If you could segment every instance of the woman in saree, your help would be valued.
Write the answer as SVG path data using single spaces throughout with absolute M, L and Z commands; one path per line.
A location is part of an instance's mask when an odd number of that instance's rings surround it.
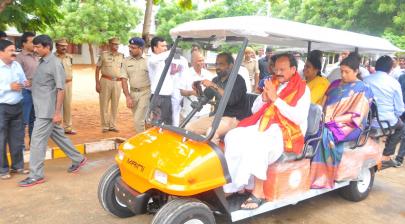
M 311 163 L 311 188 L 333 188 L 338 167 L 340 163 L 344 149 L 343 144 L 344 142 L 356 140 L 360 134 L 365 125 L 370 104 L 372 100 L 373 94 L 371 90 L 360 78 L 359 72 L 360 58 L 357 53 L 352 53 L 340 63 L 341 75 L 341 79 L 335 81 L 330 84 L 323 101 L 323 108 L 325 116 L 325 127 L 322 134 L 322 141 Z
M 329 85 L 329 81 L 324 77 L 321 74 L 322 64 L 320 58 L 313 55 L 309 55 L 305 64 L 303 72 L 304 72 L 304 76 L 311 93 L 311 103 L 320 105 L 322 104 L 322 100 Z

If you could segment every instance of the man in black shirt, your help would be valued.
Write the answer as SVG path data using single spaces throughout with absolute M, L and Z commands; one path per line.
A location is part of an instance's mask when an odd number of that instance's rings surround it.
M 266 50 L 266 56 L 262 58 L 258 61 L 260 74 L 260 80 L 261 80 L 269 76 L 274 72 L 272 71 L 270 71 L 271 67 L 269 65 L 270 61 L 271 63 L 271 58 L 273 54 L 273 50 L 271 47 L 267 47 Z
M 232 91 L 219 126 L 212 140 L 214 143 L 218 144 L 221 136 L 223 136 L 230 130 L 236 127 L 241 119 L 246 118 L 249 114 L 246 104 L 246 93 L 247 91 L 244 79 L 238 74 L 232 90 Z M 231 54 L 227 53 L 221 53 L 217 55 L 216 62 L 216 68 L 217 76 L 212 81 L 204 80 L 200 83 L 207 88 L 215 91 L 215 98 L 216 102 L 215 107 L 216 112 L 220 100 L 223 95 L 232 68 L 234 64 L 234 60 Z M 201 135 L 206 134 L 207 136 L 211 129 L 214 118 L 211 113 L 211 116 L 201 118 L 190 123 L 186 127 L 186 129 Z

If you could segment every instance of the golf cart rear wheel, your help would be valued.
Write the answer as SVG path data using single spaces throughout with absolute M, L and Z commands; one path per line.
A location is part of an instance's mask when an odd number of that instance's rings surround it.
M 123 218 L 134 216 L 135 214 L 128 209 L 123 203 L 119 202 L 115 194 L 115 185 L 117 178 L 121 176 L 120 172 L 119 167 L 115 164 L 108 169 L 103 176 L 99 184 L 98 191 L 98 195 L 99 201 L 104 209 L 108 212 L 118 217 Z
M 180 199 L 175 199 L 169 202 L 161 208 L 152 220 L 152 224 L 215 224 L 215 219 L 213 213 L 207 205 L 198 200 L 194 199 L 188 199 L 182 198 Z
M 369 194 L 372 188 L 373 184 L 374 181 L 375 171 L 374 167 L 367 169 L 363 169 L 360 174 L 359 179 L 358 181 L 351 181 L 349 185 L 341 189 L 340 192 L 341 196 L 346 199 L 355 202 L 361 201 L 365 199 Z

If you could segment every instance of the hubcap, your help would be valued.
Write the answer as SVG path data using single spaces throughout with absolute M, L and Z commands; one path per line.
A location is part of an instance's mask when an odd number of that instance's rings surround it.
M 363 193 L 367 191 L 369 187 L 371 180 L 371 174 L 369 169 L 363 169 L 361 172 L 360 176 L 360 180 L 358 181 L 357 182 L 357 187 L 360 193 Z
M 197 219 L 192 219 L 190 220 L 189 220 L 183 224 L 204 224 L 201 220 Z

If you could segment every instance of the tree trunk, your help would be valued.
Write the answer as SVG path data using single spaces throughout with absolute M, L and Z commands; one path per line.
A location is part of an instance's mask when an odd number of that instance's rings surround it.
M 14 1 L 12 0 L 2 0 L 0 3 L 0 13 L 4 11 L 8 5 L 9 5 Z
M 146 0 L 146 5 L 144 19 L 142 37 L 144 39 L 146 43 L 146 47 L 149 47 L 150 45 L 150 33 L 152 13 L 153 4 L 153 0 Z
M 91 43 L 88 43 L 89 51 L 90 55 L 91 65 L 94 65 L 95 63 L 93 49 L 93 47 Z

